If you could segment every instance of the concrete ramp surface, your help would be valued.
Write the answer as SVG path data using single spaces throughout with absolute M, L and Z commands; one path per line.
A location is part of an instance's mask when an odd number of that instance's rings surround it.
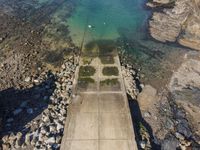
M 66 122 L 63 140 L 62 138 L 61 150 L 136 150 L 137 148 L 130 112 L 127 99 L 122 75 L 121 74 L 121 68 L 118 56 L 114 56 L 113 62 L 110 64 L 106 64 L 101 60 L 105 60 L 98 57 L 90 58 L 86 58 L 82 57 L 80 62 L 80 66 L 76 74 L 75 88 L 74 91 L 75 95 L 72 100 L 72 102 L 68 110 L 68 116 Z M 85 59 L 90 59 L 89 64 Z

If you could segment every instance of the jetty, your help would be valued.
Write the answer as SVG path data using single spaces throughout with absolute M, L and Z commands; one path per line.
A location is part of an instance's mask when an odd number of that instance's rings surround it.
M 68 109 L 68 114 L 65 126 L 63 139 L 61 145 L 61 150 L 137 150 L 137 147 L 130 111 L 124 83 L 123 77 L 121 73 L 121 67 L 118 55 L 117 54 L 111 55 L 105 54 L 101 56 L 99 54 L 99 50 L 97 50 L 98 56 L 93 56 L 83 55 L 80 59 L 80 63 L 77 69 L 75 77 L 74 86 L 73 92 L 74 94 Z

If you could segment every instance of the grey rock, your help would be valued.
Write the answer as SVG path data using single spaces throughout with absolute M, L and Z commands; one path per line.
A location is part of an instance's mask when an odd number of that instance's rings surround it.
M 7 135 L 5 135 L 2 139 L 3 143 L 7 143 L 8 139 L 9 141 L 9 136 Z
M 36 94 L 35 96 L 34 94 L 34 99 L 39 99 L 41 95 L 40 94 Z
M 57 131 L 59 131 L 65 127 L 61 124 L 59 123 L 56 123 L 56 127 Z
M 45 142 L 49 144 L 54 144 L 56 142 L 55 137 L 51 137 Z
M 26 77 L 24 81 L 26 82 L 30 82 L 31 80 L 31 78 L 30 77 Z
M 67 111 L 65 109 L 61 109 L 60 112 L 62 115 L 66 115 Z
M 34 109 L 30 108 L 28 109 L 27 110 L 28 115 L 29 114 L 33 114 L 33 110 Z
M 44 135 L 43 134 L 39 134 L 38 139 L 39 141 L 43 142 L 44 140 Z
M 145 149 L 146 145 L 146 142 L 144 141 L 140 141 L 140 147 L 143 149 Z
M 57 144 L 61 143 L 62 137 L 58 135 L 57 137 L 56 135 L 56 143 L 59 143 Z
M 30 138 L 30 133 L 27 133 L 25 136 L 25 142 L 28 146 L 29 145 L 31 141 Z
M 21 107 L 23 108 L 27 106 L 28 102 L 29 101 L 25 101 L 21 103 L 20 106 Z
M 166 138 L 165 138 L 161 145 L 161 150 L 176 150 L 179 145 L 179 142 L 176 138 L 172 137 L 168 137 Z
M 45 134 L 49 131 L 48 130 L 47 127 L 42 127 L 40 131 L 40 133 Z
M 192 132 L 190 128 L 189 127 L 188 123 L 185 122 L 185 121 L 181 121 L 183 122 L 178 123 L 177 127 L 177 131 L 185 136 L 185 137 L 190 138 L 192 136 Z
M 2 144 L 2 150 L 9 150 L 11 148 L 10 144 L 4 144 L 6 143 Z
M 14 119 L 12 118 L 8 118 L 10 119 L 7 119 L 8 124 L 9 123 L 14 121 Z
M 19 141 L 22 137 L 22 133 L 20 132 L 18 132 L 16 136 L 16 137 Z
M 56 127 L 52 125 L 48 127 L 50 128 L 49 129 L 51 133 L 55 133 L 56 131 Z
M 144 112 L 144 117 L 147 118 L 151 117 L 151 114 L 148 112 Z
M 50 122 L 50 120 L 48 116 L 43 116 L 43 121 L 46 122 Z
M 177 132 L 175 134 L 176 138 L 180 140 L 184 140 L 185 138 L 183 135 Z
M 60 148 L 60 144 L 54 144 L 52 145 L 53 149 L 59 149 Z
M 18 115 L 21 111 L 22 113 L 22 109 L 20 108 L 19 108 L 14 111 L 13 112 L 14 115 Z
M 171 129 L 171 131 L 174 127 L 174 124 L 172 120 L 169 118 L 167 118 L 166 121 L 165 126 L 167 129 Z
M 37 79 L 32 80 L 35 82 L 33 83 L 39 83 L 39 80 Z

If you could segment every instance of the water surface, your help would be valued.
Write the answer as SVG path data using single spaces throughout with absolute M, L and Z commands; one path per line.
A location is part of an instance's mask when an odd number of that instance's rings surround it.
M 70 30 L 70 34 L 74 42 L 77 46 L 81 45 L 84 36 L 84 43 L 95 40 L 108 39 L 114 40 L 119 37 L 122 32 L 124 31 L 132 33 L 136 36 L 140 37 L 143 32 L 140 32 L 143 28 L 149 13 L 144 8 L 143 10 L 143 5 L 144 1 L 140 0 L 78 0 L 76 10 L 68 20 L 69 30 Z

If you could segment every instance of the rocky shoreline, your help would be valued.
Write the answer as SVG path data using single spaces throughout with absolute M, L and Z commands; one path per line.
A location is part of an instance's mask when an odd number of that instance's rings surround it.
M 199 85 L 199 77 L 198 73 L 200 70 L 198 66 L 200 60 L 188 58 L 182 64 L 173 74 L 167 88 L 161 91 L 156 89 L 147 83 L 147 85 L 142 84 L 140 69 L 134 67 L 134 65 L 128 64 L 129 63 L 123 58 L 127 56 L 121 55 L 122 72 L 124 77 L 127 94 L 129 98 L 130 108 L 132 104 L 133 106 L 131 110 L 136 111 L 132 113 L 132 119 L 133 117 L 136 139 L 139 148 L 147 150 L 152 149 L 174 150 L 178 148 L 183 150 L 186 149 L 200 149 L 199 118 L 199 94 L 198 90 L 200 86 Z M 192 76 L 194 78 L 189 78 Z
M 47 71 L 49 72 L 42 72 L 37 78 L 33 77 L 28 77 L 24 80 L 31 86 L 36 83 L 38 86 L 31 87 L 38 92 L 32 98 L 37 97 L 37 102 L 33 102 L 39 105 L 37 106 L 31 106 L 32 100 L 23 101 L 15 110 L 10 112 L 4 119 L 5 125 L 3 129 L 2 146 L 3 150 L 10 149 L 55 149 L 59 149 L 64 129 L 65 120 L 67 115 L 67 108 L 70 101 L 70 97 L 72 96 L 72 92 L 74 75 L 76 68 L 78 64 L 78 56 L 73 56 L 66 60 L 59 71 L 55 72 Z M 16 123 L 21 117 L 32 117 L 39 109 L 43 109 L 40 114 L 29 122 L 24 126 L 18 126 L 15 129 Z M 43 103 L 47 103 L 47 106 L 43 105 Z M 12 132 L 13 128 L 14 130 L 19 132 Z M 23 122 L 23 118 L 22 118 L 20 122 Z M 7 94 L 5 90 L 5 94 Z
M 198 0 L 153 0 L 149 2 L 148 1 L 147 6 L 152 8 L 154 11 L 152 16 L 150 20 L 149 21 L 149 30 L 152 37 L 157 40 L 163 42 L 178 42 L 179 44 L 192 49 L 200 50 L 200 1 Z M 156 10 L 156 8 L 159 8 L 159 11 Z
M 11 149 L 17 149 L 21 150 L 36 149 L 40 150 L 45 149 L 59 149 L 63 133 L 65 120 L 67 115 L 67 108 L 72 95 L 72 91 L 74 75 L 79 60 L 78 48 L 72 43 L 67 26 L 64 21 L 68 18 L 73 11 L 74 5 L 72 2 L 60 0 L 51 2 L 45 1 L 41 3 L 38 1 L 27 3 L 27 1 L 3 1 L 0 2 L 0 21 L 0 94 L 0 149 L 6 150 Z

